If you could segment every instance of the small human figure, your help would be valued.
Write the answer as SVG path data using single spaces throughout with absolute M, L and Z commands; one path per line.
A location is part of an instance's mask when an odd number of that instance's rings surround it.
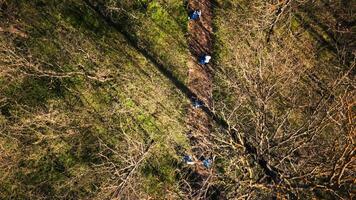
M 191 12 L 188 17 L 189 20 L 196 20 L 200 18 L 201 14 L 201 10 L 195 10 Z
M 190 165 L 194 165 L 195 163 L 192 158 L 191 156 L 187 155 L 186 154 L 183 158 L 183 160 L 186 164 Z
M 203 64 L 201 65 L 208 64 L 210 62 L 211 56 L 207 55 L 204 55 L 200 57 L 199 60 L 199 64 Z
M 201 100 L 197 99 L 196 99 L 194 100 L 193 101 L 193 107 L 195 108 L 199 108 L 203 106 L 204 104 Z
M 208 169 L 210 168 L 212 164 L 212 160 L 210 159 L 204 159 L 202 162 L 204 167 Z

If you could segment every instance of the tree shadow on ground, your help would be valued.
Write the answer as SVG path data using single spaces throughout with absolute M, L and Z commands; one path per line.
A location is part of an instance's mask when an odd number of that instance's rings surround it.
M 340 51 L 344 51 L 344 62 L 348 68 L 351 64 L 354 58 L 352 51 L 353 51 L 355 44 L 354 40 L 352 36 L 352 29 L 355 25 L 355 20 L 350 19 L 346 16 L 341 16 L 338 11 L 344 10 L 348 9 L 345 3 L 340 6 L 332 5 L 324 1 L 323 1 L 321 6 L 318 9 L 326 13 L 325 15 L 329 14 L 333 16 L 334 20 L 329 18 L 320 18 L 313 8 L 313 5 L 308 4 L 304 6 L 299 7 L 300 12 L 295 14 L 297 21 L 299 21 L 304 29 L 311 33 L 312 36 L 324 47 L 331 51 L 336 55 L 340 54 Z M 327 36 L 330 39 L 325 39 L 325 36 Z
M 138 39 L 134 36 L 121 25 L 121 23 L 115 23 L 110 17 L 105 14 L 105 9 L 104 5 L 98 3 L 94 3 L 89 0 L 85 0 L 85 3 L 92 9 L 109 25 L 115 29 L 124 36 L 126 40 L 134 49 L 140 53 L 152 63 L 159 71 L 162 74 L 171 81 L 174 86 L 180 91 L 189 99 L 192 101 L 197 100 L 203 100 L 198 99 L 197 95 L 193 92 L 181 81 L 175 76 L 173 72 L 167 69 L 162 62 L 153 55 L 139 43 Z M 275 182 L 280 182 L 279 173 L 274 171 L 274 167 L 269 165 L 267 161 L 259 155 L 258 155 L 257 151 L 252 151 L 249 149 L 257 149 L 245 139 L 243 143 L 246 147 L 246 154 L 251 154 L 256 159 L 256 163 L 259 164 L 266 173 L 269 176 L 273 175 L 272 178 Z M 206 106 L 202 106 L 201 108 L 206 114 L 212 118 L 215 123 L 230 134 L 233 139 L 236 143 L 241 143 L 238 139 L 236 130 L 231 130 L 229 125 L 226 120 L 214 112 L 210 108 Z M 199 54 L 205 48 L 200 47 L 195 50 L 195 54 Z

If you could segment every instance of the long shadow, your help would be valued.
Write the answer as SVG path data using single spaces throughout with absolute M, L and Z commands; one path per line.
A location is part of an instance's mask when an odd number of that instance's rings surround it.
M 297 14 L 295 14 L 295 16 L 297 20 L 305 30 L 309 31 L 311 34 L 318 42 L 329 50 L 336 54 L 337 54 L 337 50 L 329 41 L 325 40 L 321 34 L 313 28 L 310 24 L 305 21 L 301 15 Z
M 331 38 L 333 42 L 334 42 L 338 45 L 340 44 L 337 40 L 335 35 L 326 24 L 324 24 L 318 20 L 318 18 L 312 11 L 308 10 L 308 8 L 301 7 L 301 11 L 303 11 L 306 15 L 312 22 L 318 26 L 327 34 L 329 38 Z
M 110 17 L 107 17 L 104 13 L 104 6 L 99 4 L 94 4 L 89 1 L 91 0 L 84 0 L 84 2 L 100 16 L 104 19 L 106 23 L 114 28 L 124 36 L 129 44 L 139 52 L 146 58 L 153 63 L 156 68 L 167 78 L 173 83 L 175 87 L 185 94 L 185 96 L 191 100 L 203 100 L 198 99 L 197 95 L 193 92 L 181 81 L 169 70 L 159 61 L 145 49 L 141 47 L 136 39 L 119 24 L 113 22 Z M 225 128 L 229 127 L 228 126 L 226 121 L 215 113 L 211 111 L 211 109 L 203 105 L 203 110 L 219 125 Z
M 350 21 L 343 19 L 343 17 L 339 14 L 342 12 L 339 12 L 334 8 L 331 7 L 329 1 L 321 0 L 323 1 L 321 1 L 324 6 L 333 16 L 340 25 L 346 28 L 350 28 L 356 25 L 356 20 L 354 19 Z M 344 8 L 347 8 L 348 6 L 352 7 L 352 1 L 343 1 L 342 5 L 343 5 Z
M 102 18 L 104 19 L 107 24 L 114 28 L 125 37 L 126 41 L 136 50 L 139 52 L 146 58 L 151 62 L 152 62 L 157 69 L 166 77 L 182 92 L 187 96 L 187 97 L 192 98 L 197 96 L 182 82 L 176 77 L 175 76 L 172 71 L 168 70 L 165 66 L 150 53 L 139 44 L 138 40 L 134 37 L 127 31 L 126 31 L 124 26 L 123 25 L 113 22 L 111 18 L 105 15 L 105 9 L 104 5 L 100 4 L 95 4 L 93 3 L 89 0 L 84 0 L 85 3 L 92 9 Z
M 109 17 L 105 13 L 105 5 L 98 3 L 93 3 L 89 0 L 82 0 L 93 10 L 109 25 L 115 29 L 124 36 L 127 41 L 133 48 L 139 52 L 146 58 L 153 63 L 156 68 L 167 78 L 173 83 L 175 87 L 181 91 L 188 98 L 192 101 L 196 100 L 200 100 L 194 92 L 193 92 L 170 71 L 164 65 L 145 49 L 141 47 L 137 39 L 132 36 L 125 28 L 122 24 L 116 23 Z M 268 161 L 258 154 L 257 150 L 252 144 L 248 142 L 248 138 L 244 137 L 243 145 L 245 146 L 245 152 L 251 155 L 264 171 L 267 176 L 271 177 L 273 181 L 277 183 L 281 182 L 280 175 L 277 169 L 272 166 L 268 164 Z M 202 110 L 209 116 L 213 119 L 214 122 L 226 131 L 232 138 L 236 143 L 240 143 L 238 138 L 238 134 L 235 130 L 231 129 L 229 125 L 226 120 L 215 113 L 207 106 L 202 106 Z
M 305 14 L 304 18 L 305 17 L 312 23 L 318 27 L 321 28 L 322 32 L 326 34 L 330 38 L 332 42 L 329 42 L 325 40 L 322 40 L 323 38 L 320 33 L 316 30 L 310 25 L 304 26 L 304 28 L 311 32 L 315 36 L 317 36 L 322 43 L 327 44 L 328 48 L 333 51 L 337 54 L 336 49 L 346 49 L 346 55 L 345 59 L 347 66 L 350 66 L 353 59 L 352 51 L 354 44 L 353 39 L 351 33 L 344 33 L 333 31 L 331 22 L 326 20 L 321 21 L 309 7 L 305 6 L 304 7 L 300 7 L 301 11 Z M 331 8 L 329 5 L 324 2 L 323 4 L 327 12 L 331 13 L 335 19 L 337 26 L 341 26 L 344 28 L 350 28 L 356 25 L 355 24 L 356 20 L 352 21 L 347 21 L 343 19 L 337 14 L 335 13 L 335 9 Z M 297 18 L 301 18 L 303 17 L 297 14 Z

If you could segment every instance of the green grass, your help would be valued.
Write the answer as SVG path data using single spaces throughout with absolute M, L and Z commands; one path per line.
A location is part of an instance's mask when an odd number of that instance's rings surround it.
M 71 72 L 83 72 L 91 76 L 111 79 L 102 83 L 79 75 L 63 78 L 29 77 L 12 81 L 6 89 L 1 91 L 10 100 L 18 103 L 8 105 L 12 119 L 7 120 L 5 115 L 0 115 L 8 129 L 6 135 L 19 138 L 11 128 L 28 124 L 17 132 L 23 134 L 26 139 L 18 138 L 15 148 L 24 155 L 29 155 L 21 159 L 17 157 L 9 158 L 13 163 L 13 169 L 0 168 L 0 173 L 9 173 L 4 184 L 0 186 L 0 197 L 11 196 L 17 198 L 27 197 L 38 198 L 43 195 L 49 198 L 57 198 L 61 195 L 76 199 L 94 197 L 99 194 L 99 189 L 106 180 L 114 175 L 110 172 L 100 172 L 101 168 L 93 165 L 107 162 L 99 154 L 100 152 L 121 168 L 124 164 L 119 156 L 135 150 L 123 139 L 127 136 L 143 145 L 152 139 L 158 144 L 151 156 L 158 160 L 164 160 L 175 156 L 174 145 L 188 146 L 185 139 L 184 108 L 188 102 L 180 92 L 142 55 L 134 49 L 118 31 L 108 25 L 92 10 L 80 1 L 50 2 L 34 1 L 30 2 L 20 1 L 11 3 L 17 15 L 15 20 L 3 18 L 11 23 L 15 23 L 28 34 L 28 38 L 22 38 L 12 35 L 5 41 L 16 49 L 17 54 L 30 59 L 42 70 L 62 73 Z M 175 75 L 183 81 L 186 79 L 185 64 L 188 54 L 182 29 L 185 25 L 182 20 L 185 16 L 183 5 L 178 1 L 168 5 L 158 1 L 149 4 L 147 11 L 138 14 L 139 20 L 132 20 L 132 26 L 136 28 L 143 23 L 143 28 L 131 33 L 136 37 L 143 35 L 142 40 L 151 45 L 145 47 L 155 55 L 158 55 L 164 65 L 174 71 Z M 175 180 L 163 177 L 172 175 L 174 168 L 169 161 L 159 162 L 146 160 L 147 165 L 153 165 L 162 172 L 155 175 L 146 175 L 143 183 L 142 193 L 155 193 L 158 198 L 165 196 L 163 183 L 174 184 Z M 118 156 L 108 151 L 100 143 L 105 143 L 120 153 Z M 4 146 L 6 152 L 11 152 L 13 147 Z M 132 15 L 139 11 L 132 9 Z M 8 183 L 11 178 L 15 184 Z M 151 185 L 157 185 L 156 191 Z M 28 70 L 30 74 L 36 70 Z M 135 176 L 140 177 L 141 171 Z M 161 154 L 162 150 L 167 154 Z
M 168 70 L 182 83 L 187 83 L 187 62 L 190 58 L 186 35 L 188 22 L 184 2 L 180 0 L 125 0 L 115 1 L 97 0 L 109 8 L 111 15 L 117 26 L 111 26 L 82 0 L 50 1 L 37 0 L 31 1 L 7 1 L 0 11 L 0 27 L 5 28 L 11 25 L 26 33 L 27 37 L 7 32 L 0 32 L 0 86 L 0 130 L 0 199 L 109 199 L 131 170 L 131 174 L 121 195 L 129 199 L 183 199 L 185 191 L 181 191 L 186 172 L 180 154 L 191 149 L 186 133 L 186 112 L 190 102 L 174 84 L 158 70 L 152 59 Z M 342 84 L 330 91 L 322 88 L 329 88 L 350 66 L 344 65 L 343 56 L 338 56 L 320 43 L 321 39 L 331 43 L 331 37 L 305 13 L 297 12 L 306 23 L 313 25 L 316 33 L 308 30 L 294 14 L 282 17 L 276 27 L 270 42 L 266 42 L 266 29 L 271 16 L 263 16 L 270 9 L 265 2 L 237 0 L 226 1 L 218 0 L 214 8 L 214 65 L 216 69 L 213 82 L 214 112 L 226 118 L 230 125 L 248 139 L 269 162 L 291 173 L 302 163 L 312 164 L 320 162 L 322 167 L 329 165 L 333 161 L 326 156 L 341 149 L 341 145 L 330 148 L 337 141 L 341 144 L 347 140 L 339 123 L 322 126 L 310 145 L 320 154 L 300 162 L 301 157 L 314 153 L 303 147 L 285 160 L 289 162 L 279 166 L 280 157 L 288 152 L 288 148 L 299 144 L 301 136 L 279 148 L 261 152 L 268 145 L 272 147 L 279 144 L 285 134 L 294 133 L 304 124 L 313 120 L 310 116 L 316 109 L 320 109 L 313 117 L 318 119 L 329 113 L 325 121 L 342 120 L 346 115 L 323 111 L 330 108 L 341 109 L 349 102 L 343 94 L 351 89 L 348 77 L 342 80 Z M 229 134 L 217 127 L 212 134 L 216 159 L 214 164 L 218 177 L 211 180 L 211 185 L 221 186 L 226 195 L 232 198 L 249 193 L 260 199 L 270 199 L 277 190 L 284 194 L 289 193 L 281 187 L 254 188 L 253 183 L 263 182 L 264 171 L 240 145 L 233 143 Z M 328 11 L 316 12 L 325 9 L 317 3 L 310 7 L 319 23 L 331 24 L 334 17 Z M 318 99 L 330 94 L 332 98 L 317 105 Z M 318 176 L 310 182 L 322 183 L 325 178 Z M 47 72 L 58 73 L 59 77 L 49 77 Z M 308 191 L 301 194 L 308 197 L 314 195 Z M 300 168 L 298 172 L 308 169 L 307 165 Z M 356 107 L 351 105 L 350 109 L 353 113 Z M 278 127 L 287 116 L 283 126 Z M 134 166 L 143 157 L 138 167 Z

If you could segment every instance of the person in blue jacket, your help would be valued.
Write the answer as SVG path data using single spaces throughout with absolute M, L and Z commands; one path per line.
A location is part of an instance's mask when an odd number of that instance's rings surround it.
M 199 64 L 203 64 L 201 65 L 208 64 L 210 62 L 211 56 L 207 55 L 202 55 L 199 59 Z
M 204 106 L 204 102 L 202 102 L 202 101 L 198 99 L 194 99 L 193 102 L 193 107 L 195 108 L 199 108 L 203 106 Z
M 191 12 L 188 17 L 189 20 L 196 20 L 200 18 L 201 14 L 201 10 L 195 10 Z
M 190 165 L 194 165 L 195 163 L 190 155 L 186 155 L 183 157 L 183 161 L 187 164 Z
M 204 167 L 208 169 L 212 167 L 211 166 L 213 162 L 211 159 L 204 159 L 202 162 Z

